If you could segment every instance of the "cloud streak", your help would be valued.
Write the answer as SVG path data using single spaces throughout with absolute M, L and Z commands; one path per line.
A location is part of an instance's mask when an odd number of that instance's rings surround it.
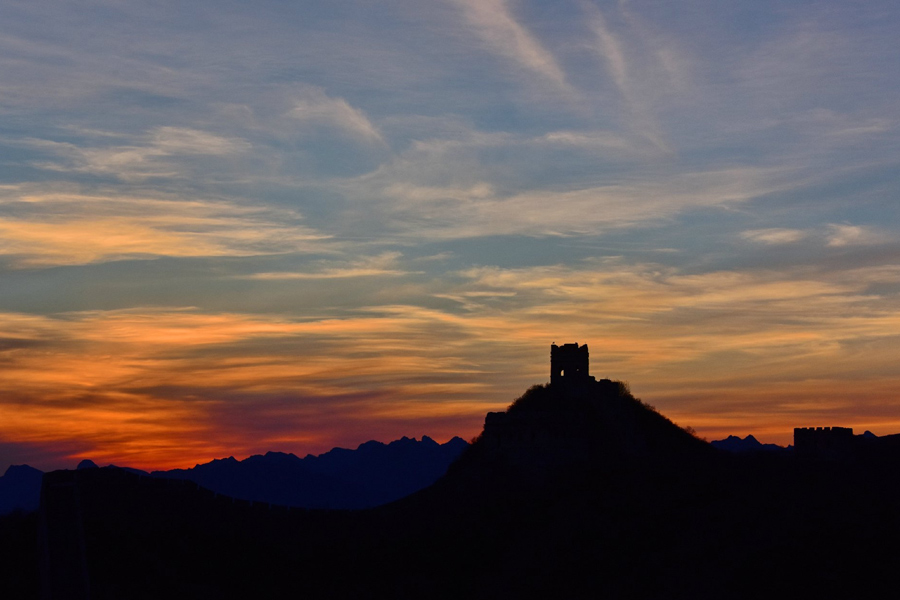
M 293 108 L 287 114 L 292 118 L 305 123 L 328 125 L 345 132 L 365 142 L 384 142 L 381 134 L 364 113 L 360 110 L 351 106 L 347 101 L 341 98 L 329 98 L 322 90 L 310 89 L 295 100 Z
M 75 189 L 54 191 L 38 188 L 10 188 L 0 195 L 0 255 L 8 255 L 21 265 L 80 264 L 136 257 L 181 256 L 242 256 L 300 251 L 314 247 L 329 237 L 302 224 L 302 217 L 291 210 L 239 205 L 221 200 L 181 199 L 163 196 L 153 197 L 128 197 L 84 193 Z
M 444 238 L 460 238 L 497 235 L 585 235 L 608 229 L 642 227 L 670 219 L 688 209 L 730 207 L 791 186 L 780 170 L 745 168 L 683 174 L 669 177 L 657 182 L 625 182 L 572 189 L 537 189 L 503 194 L 488 182 L 476 180 L 451 186 L 440 186 L 402 180 L 407 173 L 418 173 L 419 179 L 427 171 L 431 156 L 413 157 L 349 183 L 346 188 L 350 195 L 361 198 L 379 188 L 385 203 L 378 210 L 387 209 L 392 225 L 415 237 L 422 234 Z M 361 204 L 364 211 L 370 201 Z M 421 164 L 421 170 L 412 166 Z
M 830 226 L 830 233 L 828 241 L 828 245 L 834 247 L 838 247 L 860 245 L 869 245 L 887 242 L 891 241 L 891 237 L 879 232 L 874 228 L 870 227 L 842 224 L 834 224 Z
M 508 0 L 455 0 L 461 7 L 468 22 L 472 25 L 483 41 L 499 54 L 540 76 L 564 92 L 571 93 L 572 89 L 567 82 L 564 72 L 550 52 L 513 16 Z
M 183 175 L 177 159 L 190 157 L 222 157 L 250 151 L 250 144 L 241 140 L 230 139 L 194 129 L 165 126 L 157 128 L 136 140 L 141 145 L 116 146 L 97 148 L 87 148 L 74 144 L 38 139 L 25 139 L 22 144 L 58 156 L 63 160 L 35 162 L 35 166 L 48 170 L 111 175 L 127 181 L 137 181 L 152 177 L 174 177 Z
M 765 228 L 767 229 L 749 230 L 740 233 L 741 237 L 752 242 L 770 245 L 788 244 L 797 242 L 803 239 L 807 236 L 806 232 L 800 230 L 785 228 Z

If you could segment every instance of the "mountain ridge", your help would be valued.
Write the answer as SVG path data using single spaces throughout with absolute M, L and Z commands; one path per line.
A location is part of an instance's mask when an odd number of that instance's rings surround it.
M 294 454 L 270 451 L 263 455 L 253 455 L 240 461 L 232 457 L 216 460 L 190 468 L 151 472 L 150 476 L 178 479 L 187 479 L 215 492 L 243 500 L 306 508 L 355 509 L 368 508 L 396 500 L 425 487 L 437 480 L 469 444 L 457 436 L 442 445 L 425 435 L 421 441 L 404 436 L 387 444 L 373 440 L 362 443 L 355 449 L 335 448 L 320 455 L 308 454 L 301 459 Z
M 791 450 L 793 446 L 784 447 L 774 444 L 764 444 L 759 442 L 751 433 L 744 438 L 734 435 L 730 435 L 726 438 L 721 440 L 716 440 L 709 442 L 713 447 L 730 452 L 736 453 L 757 452 L 783 452 Z
M 243 500 L 306 508 L 361 509 L 393 501 L 429 485 L 444 473 L 449 465 L 469 444 L 457 436 L 441 445 L 427 435 L 418 439 L 404 436 L 388 443 L 372 440 L 359 444 L 356 449 L 337 447 L 319 455 L 308 454 L 301 458 L 292 453 L 269 451 L 264 454 L 252 455 L 240 461 L 231 456 L 196 465 L 186 469 L 159 470 L 150 472 L 130 467 L 109 466 L 136 474 L 154 477 L 190 480 L 215 492 Z M 0 516 L 16 510 L 33 511 L 38 509 L 42 472 L 27 465 L 11 465 L 0 481 Z M 78 462 L 76 470 L 95 469 L 99 466 L 89 458 Z

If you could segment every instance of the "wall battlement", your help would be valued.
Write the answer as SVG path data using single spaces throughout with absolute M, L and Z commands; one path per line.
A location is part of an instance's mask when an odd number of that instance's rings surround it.
M 854 442 L 853 428 L 839 427 L 799 427 L 794 429 L 794 448 L 797 455 L 802 457 L 831 458 L 840 458 L 849 456 L 853 452 Z

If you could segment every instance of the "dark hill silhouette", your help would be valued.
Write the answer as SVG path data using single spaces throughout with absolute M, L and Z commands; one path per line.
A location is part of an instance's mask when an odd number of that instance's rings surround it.
M 534 386 L 502 413 L 488 413 L 484 430 L 476 442 L 476 451 L 486 458 L 505 460 L 533 471 L 543 465 L 550 468 L 643 456 L 664 457 L 679 457 L 710 453 L 709 445 L 674 424 L 651 407 L 634 398 L 625 384 L 604 379 L 572 385 L 561 384 Z
M 458 592 L 476 597 L 671 598 L 848 597 L 896 587 L 891 572 L 900 564 L 900 513 L 897 509 L 900 456 L 892 442 L 867 443 L 869 451 L 848 460 L 799 460 L 789 452 L 730 453 L 719 451 L 688 433 L 630 394 L 626 386 L 614 381 L 533 387 L 501 416 L 487 416 L 484 432 L 436 485 L 382 509 L 418 532 L 419 539 L 442 539 L 438 546 L 464 545 L 468 552 L 449 561 L 456 570 L 467 573 L 476 583 Z M 446 523 L 438 527 L 430 518 L 441 513 Z M 432 569 L 437 580 L 447 574 L 440 569 Z M 454 522 L 453 534 L 441 528 Z M 429 565 L 419 562 L 416 569 L 427 570 Z
M 791 453 L 734 454 L 713 449 L 633 397 L 621 383 L 584 379 L 577 384 L 534 387 L 504 413 L 487 417 L 485 431 L 436 484 L 398 501 L 367 511 L 294 510 L 218 497 L 190 482 L 146 477 L 112 468 L 57 472 L 45 475 L 41 511 L 48 597 L 72 597 L 89 588 L 92 598 L 363 598 L 662 598 L 855 597 L 893 589 L 900 558 L 900 520 L 896 453 L 851 454 L 838 460 L 801 459 Z

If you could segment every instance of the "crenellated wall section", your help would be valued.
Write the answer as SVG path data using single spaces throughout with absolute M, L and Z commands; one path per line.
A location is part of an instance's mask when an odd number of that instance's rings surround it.
M 840 427 L 803 427 L 794 429 L 794 449 L 798 457 L 809 458 L 825 458 L 832 459 L 849 458 L 855 450 L 855 440 L 852 428 Z

